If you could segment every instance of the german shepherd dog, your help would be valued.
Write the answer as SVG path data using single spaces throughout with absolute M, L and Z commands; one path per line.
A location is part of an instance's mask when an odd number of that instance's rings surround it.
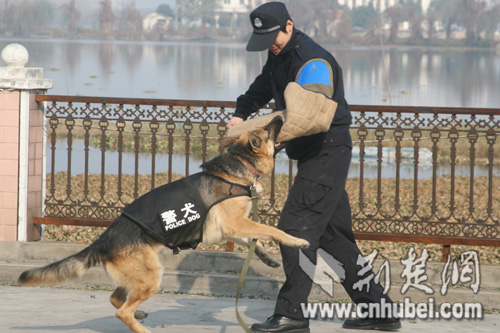
M 159 261 L 158 252 L 166 245 L 135 220 L 122 213 L 100 237 L 93 244 L 76 254 L 41 268 L 24 271 L 19 278 L 19 283 L 26 286 L 43 285 L 55 285 L 69 279 L 80 277 L 89 268 L 101 264 L 113 280 L 117 287 L 110 297 L 111 304 L 117 309 L 116 316 L 134 332 L 149 332 L 135 318 L 143 319 L 148 315 L 137 309 L 140 304 L 155 294 L 159 287 L 163 269 Z M 235 138 L 224 138 L 220 144 L 224 147 L 228 147 L 227 151 L 202 165 L 204 177 L 215 176 L 230 184 L 238 184 L 245 187 L 249 187 L 255 184 L 257 176 L 270 174 L 274 165 L 275 141 L 282 124 L 281 118 L 275 118 L 267 125 Z M 202 230 L 202 241 L 206 246 L 228 240 L 249 246 L 249 239 L 267 240 L 271 239 L 288 246 L 299 248 L 307 248 L 310 244 L 305 240 L 294 237 L 276 228 L 254 222 L 248 218 L 251 207 L 251 197 L 239 195 L 225 200 L 218 200 L 208 211 Z M 263 262 L 274 267 L 280 265 L 261 247 L 257 247 L 256 253 Z M 217 188 L 202 186 L 197 189 L 204 200 L 217 194 Z

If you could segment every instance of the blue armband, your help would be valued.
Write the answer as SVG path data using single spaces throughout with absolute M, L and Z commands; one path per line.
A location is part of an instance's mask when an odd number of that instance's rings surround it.
M 321 59 L 312 59 L 304 64 L 297 74 L 296 82 L 301 86 L 309 90 L 319 92 L 324 94 L 331 98 L 333 94 L 333 76 L 331 66 L 325 60 Z

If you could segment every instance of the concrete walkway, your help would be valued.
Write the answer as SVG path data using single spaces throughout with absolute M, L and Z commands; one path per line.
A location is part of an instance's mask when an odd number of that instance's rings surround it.
M 28 333 L 57 332 L 70 332 L 74 333 L 87 332 L 128 332 L 127 328 L 114 316 L 114 309 L 109 302 L 110 291 L 94 290 L 65 289 L 0 286 L 0 332 L 24 332 Z M 210 297 L 185 294 L 157 294 L 143 304 L 140 308 L 150 313 L 143 323 L 151 332 L 177 332 L 181 333 L 202 332 L 243 332 L 237 321 L 235 314 L 235 299 L 230 297 Z M 498 332 L 500 328 L 500 315 L 487 315 L 481 320 L 403 320 L 401 332 Z M 247 324 L 264 321 L 273 311 L 274 301 L 247 299 L 242 299 L 239 306 L 240 312 Z M 354 333 L 358 331 L 341 329 L 342 321 L 335 319 L 327 321 L 313 320 L 310 323 L 311 332 L 319 333 L 326 332 L 339 332 Z
M 64 282 L 60 288 L 36 288 L 15 286 L 18 277 L 24 270 L 45 265 L 73 254 L 83 249 L 87 245 L 50 242 L 0 242 L 0 332 L 128 332 L 127 328 L 114 316 L 115 310 L 108 300 L 111 292 L 112 282 L 102 267 L 95 267 L 86 272 L 80 279 Z M 237 253 L 198 251 L 182 251 L 177 256 L 166 250 L 161 254 L 161 260 L 165 268 L 160 289 L 169 292 L 157 294 L 139 308 L 150 313 L 143 324 L 153 332 L 243 332 L 237 321 L 235 313 L 235 295 L 238 278 L 246 253 Z M 408 299 L 426 304 L 432 299 L 436 307 L 445 302 L 460 306 L 467 302 L 478 304 L 491 313 L 493 309 L 500 309 L 500 292 L 498 276 L 499 266 L 480 264 L 480 290 L 475 294 L 469 283 L 450 285 L 445 295 L 441 295 L 443 263 L 427 263 L 425 271 L 428 279 L 424 282 L 435 292 L 430 295 L 413 287 L 403 294 L 402 287 L 405 281 L 401 275 L 403 268 L 399 261 L 390 261 L 390 295 L 392 299 L 401 303 Z M 240 312 L 248 324 L 265 321 L 273 312 L 275 298 L 284 279 L 282 268 L 269 268 L 256 259 L 251 264 L 242 292 L 247 298 L 240 299 Z M 428 319 L 404 320 L 401 332 L 500 332 L 500 314 L 487 315 L 482 319 L 474 320 L 440 319 Z M 334 297 L 330 297 L 318 285 L 314 284 L 309 301 L 343 302 L 349 298 L 340 284 L 335 283 Z M 334 320 L 310 320 L 311 332 L 356 332 L 342 329 L 342 321 L 336 315 Z M 375 262 L 374 270 L 379 271 L 381 263 Z M 217 295 L 212 297 L 199 295 Z

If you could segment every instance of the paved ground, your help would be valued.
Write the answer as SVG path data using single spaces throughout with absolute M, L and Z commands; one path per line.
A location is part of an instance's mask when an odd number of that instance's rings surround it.
M 114 309 L 108 301 L 110 291 L 67 289 L 38 288 L 7 286 L 0 286 L 0 332 L 73 332 L 128 332 L 127 328 L 114 316 Z M 170 294 L 157 294 L 140 307 L 149 312 L 149 317 L 144 321 L 144 325 L 153 332 L 179 332 L 183 333 L 200 332 L 243 332 L 237 322 L 235 314 L 235 298 L 228 298 Z M 500 315 L 487 315 L 481 320 L 404 320 L 401 332 L 498 332 L 500 328 Z M 272 312 L 274 305 L 273 301 L 249 299 L 241 299 L 239 309 L 247 325 L 265 320 Z M 310 326 L 312 332 L 339 332 L 353 333 L 357 331 L 341 329 L 342 321 L 336 319 L 328 321 L 312 320 Z

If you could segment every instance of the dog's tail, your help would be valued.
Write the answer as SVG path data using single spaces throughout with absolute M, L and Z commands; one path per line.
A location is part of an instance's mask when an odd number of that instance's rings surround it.
M 18 281 L 21 285 L 32 286 L 44 284 L 45 285 L 56 285 L 66 280 L 77 278 L 81 276 L 90 268 L 106 261 L 106 257 L 100 250 L 100 242 L 98 240 L 97 242 L 84 249 L 78 253 L 44 267 L 28 270 L 22 273 L 19 278 Z

